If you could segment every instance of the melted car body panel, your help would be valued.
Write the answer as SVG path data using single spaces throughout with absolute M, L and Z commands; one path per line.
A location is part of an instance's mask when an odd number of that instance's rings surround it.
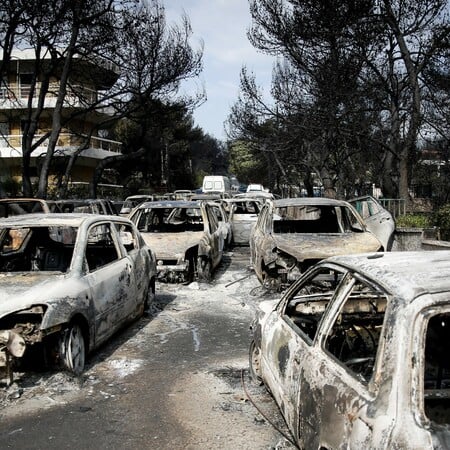
M 261 376 L 278 404 L 300 448 L 446 448 L 450 439 L 450 368 L 448 361 L 450 334 L 450 252 L 399 252 L 395 253 L 381 253 L 375 258 L 370 254 L 333 257 L 315 265 L 287 290 L 278 302 L 263 302 L 253 324 L 254 340 L 261 353 Z

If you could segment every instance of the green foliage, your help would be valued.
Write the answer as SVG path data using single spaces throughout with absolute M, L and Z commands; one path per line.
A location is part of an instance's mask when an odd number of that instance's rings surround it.
M 440 228 L 440 234 L 442 240 L 450 241 L 450 204 L 446 204 L 440 208 L 434 213 L 433 217 L 433 221 L 436 226 Z
M 396 227 L 413 228 L 427 228 L 433 226 L 430 217 L 426 215 L 422 214 L 407 214 L 396 217 Z
M 235 174 L 238 180 L 246 184 L 253 182 L 261 183 L 267 186 L 267 164 L 261 156 L 260 154 L 256 154 L 251 144 L 241 140 L 237 140 L 229 144 L 229 172 Z

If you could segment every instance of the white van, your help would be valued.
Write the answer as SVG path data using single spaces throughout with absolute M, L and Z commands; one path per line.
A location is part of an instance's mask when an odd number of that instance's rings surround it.
M 231 193 L 231 184 L 229 178 L 225 176 L 213 176 L 205 176 L 203 180 L 202 189 L 203 193 Z

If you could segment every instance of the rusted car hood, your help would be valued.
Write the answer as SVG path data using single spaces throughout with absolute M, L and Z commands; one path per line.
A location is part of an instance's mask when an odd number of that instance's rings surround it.
M 189 231 L 175 234 L 173 233 L 141 233 L 146 243 L 154 252 L 157 258 L 172 258 L 179 255 L 183 255 L 188 249 L 196 245 L 198 245 L 204 233 L 203 231 L 198 231 L 190 232 Z
M 375 236 L 370 233 L 315 234 L 301 234 L 291 233 L 289 234 L 273 234 L 274 239 L 277 247 L 281 250 L 301 261 L 307 259 L 322 259 L 328 257 L 339 255 L 377 251 L 382 245 Z
M 52 297 L 52 293 L 55 293 L 55 298 L 61 298 L 61 292 L 68 296 L 68 289 L 66 275 L 56 274 L 51 274 L 43 272 L 37 272 L 33 273 L 27 272 L 15 273 L 0 274 L 0 317 L 15 311 L 29 307 L 38 304 L 48 304 Z

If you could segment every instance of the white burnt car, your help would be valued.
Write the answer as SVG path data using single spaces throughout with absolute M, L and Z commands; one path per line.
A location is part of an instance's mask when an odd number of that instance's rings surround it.
M 253 337 L 250 347 L 250 373 L 255 380 L 264 382 L 278 404 L 299 447 L 310 449 L 365 448 L 388 449 L 449 449 L 450 443 L 450 251 L 380 253 L 333 257 L 314 266 L 286 291 L 280 300 L 262 302 L 253 327 Z
M 277 200 L 267 200 L 260 212 L 256 223 L 252 230 L 250 237 L 250 262 L 260 282 L 266 286 L 281 289 L 287 286 L 309 267 L 324 258 L 339 255 L 377 251 L 383 250 L 381 242 L 366 227 L 362 219 L 354 208 L 348 202 L 327 198 L 290 198 Z
M 258 217 L 258 214 L 262 207 L 263 201 L 257 198 L 248 197 L 236 197 L 229 199 L 223 199 L 222 202 L 228 214 L 232 229 L 233 244 L 236 245 L 249 246 L 249 239 L 252 228 L 256 222 Z
M 203 281 L 209 281 L 212 276 L 212 272 L 221 261 L 225 245 L 225 239 L 223 230 L 217 216 L 217 203 L 205 201 L 167 201 L 144 202 L 134 209 L 130 217 L 141 233 L 145 241 L 155 252 L 157 263 L 158 280 L 169 282 L 189 282 L 197 278 Z
M 142 315 L 145 309 L 153 300 L 155 293 L 156 265 L 154 254 L 146 245 L 133 223 L 127 219 L 116 216 L 85 214 L 30 214 L 0 220 L 0 367 L 5 369 L 11 381 L 13 367 L 38 358 L 59 365 L 77 374 L 82 372 L 87 354 L 106 340 L 123 325 Z

